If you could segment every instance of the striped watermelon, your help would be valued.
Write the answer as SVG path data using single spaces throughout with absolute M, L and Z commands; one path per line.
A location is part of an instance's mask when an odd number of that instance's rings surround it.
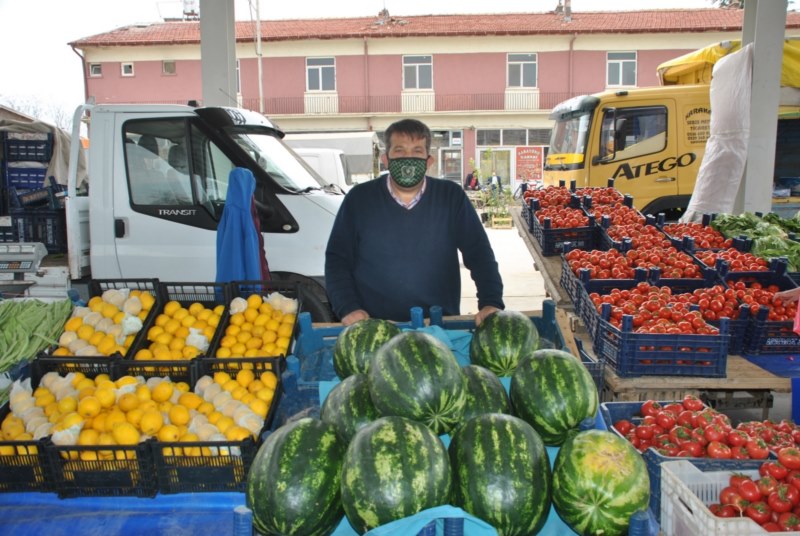
M 367 373 L 369 364 L 377 349 L 394 336 L 401 332 L 400 328 L 391 322 L 385 320 L 369 318 L 347 326 L 338 334 L 333 351 L 333 363 L 336 374 L 342 379 L 356 373 Z
M 510 402 L 505 389 L 496 375 L 486 368 L 473 364 L 462 368 L 467 380 L 466 401 L 462 422 L 466 422 L 472 417 L 488 413 L 511 413 Z
M 546 445 L 555 446 L 562 444 L 571 430 L 576 430 L 583 420 L 595 416 L 598 408 L 598 395 L 596 386 L 589 372 L 577 358 L 565 351 L 548 349 L 537 351 L 522 359 L 511 380 L 510 397 L 515 414 L 533 426 L 542 438 Z
M 554 464 L 552 498 L 555 509 L 564 522 L 579 534 L 626 535 L 631 516 L 638 511 L 648 509 L 650 486 L 646 465 L 642 457 L 628 441 L 610 432 L 601 430 L 587 430 L 576 434 L 568 439 L 560 449 Z
M 539 341 L 539 334 L 531 319 L 519 311 L 498 311 L 488 316 L 475 330 L 470 345 L 470 362 L 487 368 L 499 376 L 512 376 L 520 359 L 538 349 Z
M 329 534 L 338 524 L 343 514 L 340 496 L 340 478 L 342 463 L 347 446 L 338 436 L 334 427 L 317 419 L 305 418 L 284 425 L 268 436 L 257 452 L 248 473 L 246 495 L 247 505 L 253 512 L 253 523 L 256 529 L 263 534 L 297 535 L 313 536 Z
M 443 343 L 430 334 L 417 331 L 406 331 L 394 337 L 377 351 L 368 373 L 369 388 L 372 400 L 382 416 L 401 416 L 424 423 L 437 434 L 447 433 L 461 421 L 466 403 L 466 378 L 452 351 Z
M 453 435 L 448 449 L 453 470 L 453 504 L 459 507 L 492 525 L 501 536 L 511 536 L 535 534 L 543 527 L 549 514 L 551 502 L 551 473 L 549 459 L 543 443 L 536 431 L 526 422 L 514 416 L 496 413 L 481 415 L 468 420 Z
M 333 425 L 343 440 L 348 443 L 356 432 L 380 416 L 371 399 L 366 374 L 355 374 L 346 378 L 331 389 L 322 405 L 320 417 L 323 421 Z
M 421 423 L 400 417 L 382 417 L 361 429 L 353 438 L 346 452 L 342 468 L 341 493 L 344 510 L 348 520 L 353 528 L 360 533 L 395 520 L 413 515 L 420 511 L 440 505 L 448 504 L 451 490 L 451 471 L 447 452 L 442 442 L 431 430 Z

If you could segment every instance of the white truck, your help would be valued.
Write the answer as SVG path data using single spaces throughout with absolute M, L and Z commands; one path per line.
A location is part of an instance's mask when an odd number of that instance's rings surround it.
M 294 152 L 298 155 L 319 175 L 329 183 L 337 186 L 341 188 L 343 192 L 349 191 L 353 184 L 353 180 L 345 153 L 339 149 L 323 148 L 307 148 L 293 148 Z
M 380 157 L 383 146 L 376 132 L 369 131 L 361 131 L 357 132 L 327 132 L 305 133 L 287 133 L 283 141 L 295 150 L 303 148 L 326 148 L 339 150 L 344 153 L 348 171 L 351 177 L 350 184 L 366 181 L 377 177 L 381 171 Z
M 81 105 L 75 112 L 65 203 L 70 277 L 74 280 L 90 276 L 96 279 L 157 278 L 163 281 L 210 282 L 216 279 L 216 229 L 225 204 L 229 173 L 235 167 L 250 168 L 256 179 L 255 199 L 272 279 L 302 284 L 307 289 L 304 305 L 316 320 L 332 320 L 324 287 L 324 258 L 328 235 L 344 195 L 307 168 L 282 141 L 283 133 L 265 117 L 249 110 L 218 107 L 197 108 L 178 105 Z M 80 124 L 89 119 L 88 183 L 79 185 Z

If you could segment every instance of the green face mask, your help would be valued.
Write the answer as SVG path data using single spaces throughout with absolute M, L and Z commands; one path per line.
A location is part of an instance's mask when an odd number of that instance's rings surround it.
M 389 160 L 388 165 L 392 180 L 401 187 L 409 188 L 417 185 L 424 179 L 427 166 L 427 159 L 414 157 L 406 157 L 402 158 L 397 158 Z

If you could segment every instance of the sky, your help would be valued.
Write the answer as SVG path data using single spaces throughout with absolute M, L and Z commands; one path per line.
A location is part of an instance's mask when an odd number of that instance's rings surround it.
M 82 69 L 80 58 L 66 43 L 135 23 L 158 22 L 165 17 L 177 17 L 181 14 L 182 2 L 174 0 L 0 0 L 0 70 L 0 104 L 7 105 L 61 125 L 64 117 L 70 117 L 75 108 L 84 101 Z M 558 4 L 557 0 L 413 0 L 352 0 L 345 2 L 326 0 L 297 0 L 286 2 L 263 0 L 259 5 L 261 20 L 374 16 L 385 7 L 394 17 L 403 15 L 538 12 L 552 11 Z M 573 12 L 636 9 L 701 8 L 713 7 L 713 0 L 571 0 Z M 256 0 L 233 0 L 236 20 L 254 20 Z

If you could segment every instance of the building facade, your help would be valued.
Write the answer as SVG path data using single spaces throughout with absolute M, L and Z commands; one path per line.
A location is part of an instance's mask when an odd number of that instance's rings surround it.
M 392 16 L 385 12 L 373 18 L 260 21 L 261 48 L 256 45 L 256 22 L 236 21 L 237 101 L 242 107 L 263 112 L 288 132 L 382 131 L 399 117 L 415 117 L 426 122 L 434 133 L 432 174 L 459 181 L 476 165 L 486 176 L 495 170 L 506 184 L 538 178 L 549 140 L 551 108 L 570 97 L 612 89 L 625 89 L 658 85 L 656 67 L 662 62 L 716 42 L 741 37 L 743 10 L 706 9 L 575 13 L 568 17 L 559 12 L 478 15 Z M 129 26 L 69 43 L 83 59 L 86 97 L 98 103 L 201 103 L 200 22 L 188 20 Z M 800 14 L 787 13 L 785 36 L 800 36 Z

